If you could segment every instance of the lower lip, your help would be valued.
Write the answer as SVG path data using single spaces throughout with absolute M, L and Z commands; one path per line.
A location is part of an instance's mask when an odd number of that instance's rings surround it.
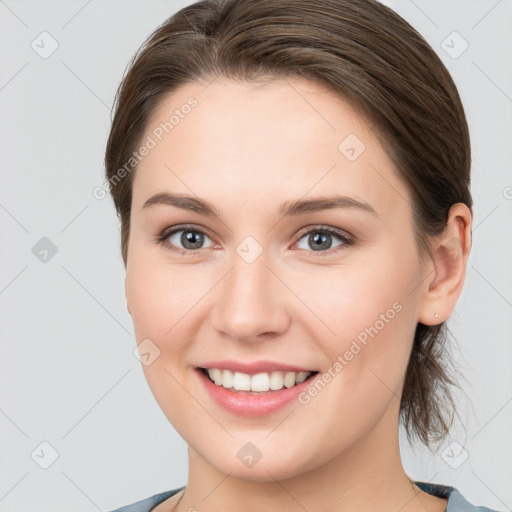
M 301 392 L 305 391 L 319 373 L 292 387 L 266 393 L 256 394 L 248 394 L 231 391 L 212 382 L 200 369 L 196 369 L 200 379 L 209 394 L 217 404 L 229 412 L 239 415 L 253 417 L 268 415 L 283 408 L 297 399 Z

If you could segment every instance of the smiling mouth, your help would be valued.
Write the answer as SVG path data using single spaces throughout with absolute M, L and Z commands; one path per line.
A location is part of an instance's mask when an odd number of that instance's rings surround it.
M 198 369 L 207 379 L 218 386 L 230 391 L 245 394 L 254 394 L 271 393 L 295 386 L 312 378 L 319 373 L 318 371 L 308 372 L 294 372 L 282 371 L 264 372 L 253 375 L 214 368 L 199 368 Z

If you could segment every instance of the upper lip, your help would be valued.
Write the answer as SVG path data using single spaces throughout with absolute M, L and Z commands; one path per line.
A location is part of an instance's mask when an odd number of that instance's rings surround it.
M 234 372 L 239 372 L 251 375 L 261 373 L 277 371 L 300 372 L 313 372 L 317 371 L 283 363 L 263 360 L 261 361 L 245 362 L 230 360 L 208 361 L 197 366 L 200 368 L 212 368 L 225 369 Z

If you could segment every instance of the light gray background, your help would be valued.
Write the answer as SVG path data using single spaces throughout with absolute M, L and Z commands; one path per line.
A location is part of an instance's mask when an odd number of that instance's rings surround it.
M 148 387 L 140 364 L 133 354 L 136 344 L 124 297 L 124 272 L 119 247 L 118 222 L 109 197 L 98 201 L 91 192 L 103 183 L 103 157 L 114 93 L 130 57 L 155 27 L 189 1 L 59 1 L 45 2 L 0 0 L 0 60 L 1 152 L 0 221 L 2 229 L 0 276 L 1 337 L 0 472 L 0 511 L 105 511 L 187 483 L 187 447 L 165 418 Z M 448 66 L 460 90 L 470 126 L 473 148 L 474 241 L 464 292 L 449 323 L 453 335 L 454 355 L 468 382 L 463 386 L 473 401 L 474 413 L 461 402 L 462 421 L 436 455 L 403 445 L 404 465 L 412 478 L 454 485 L 471 501 L 506 511 L 512 507 L 512 335 L 512 172 L 512 66 L 512 4 L 510 0 L 449 1 L 386 1 L 422 33 Z M 51 240 L 58 252 L 43 262 L 31 250 L 43 236 Z M 52 48 L 50 38 L 39 35 L 46 30 L 59 45 L 53 54 L 44 59 L 39 54 Z M 51 448 L 40 443 L 48 442 L 59 456 L 46 470 L 39 465 L 51 462 Z M 458 31 L 470 47 L 455 59 L 464 42 L 451 32 Z

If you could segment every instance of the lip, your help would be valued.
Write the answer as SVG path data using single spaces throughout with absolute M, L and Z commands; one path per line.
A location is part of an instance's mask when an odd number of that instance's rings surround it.
M 250 417 L 258 417 L 267 415 L 278 411 L 297 400 L 299 395 L 311 384 L 318 378 L 322 378 L 320 372 L 310 377 L 303 382 L 289 388 L 284 387 L 282 390 L 258 394 L 250 394 L 242 392 L 234 392 L 227 389 L 222 386 L 218 386 L 207 377 L 201 368 L 196 368 L 195 371 L 210 397 L 214 400 L 214 402 L 225 410 L 233 414 Z
M 316 369 L 306 369 L 295 366 L 277 362 L 263 360 L 250 363 L 232 360 L 221 360 L 215 361 L 205 362 L 196 366 L 203 368 L 212 368 L 225 369 L 234 372 L 239 372 L 251 375 L 260 373 L 277 371 L 298 372 L 312 372 L 319 371 Z

